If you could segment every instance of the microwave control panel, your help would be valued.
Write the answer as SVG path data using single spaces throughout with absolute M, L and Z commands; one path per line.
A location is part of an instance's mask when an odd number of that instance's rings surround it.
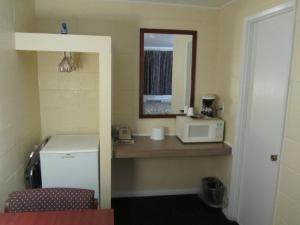
M 219 122 L 217 123 L 216 134 L 216 138 L 219 140 L 223 140 L 224 126 L 224 122 L 222 121 L 223 122 Z

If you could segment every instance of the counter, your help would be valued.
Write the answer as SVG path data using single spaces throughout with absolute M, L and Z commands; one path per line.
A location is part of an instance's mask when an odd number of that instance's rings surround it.
M 211 156 L 230 155 L 232 150 L 230 146 L 224 143 L 193 143 L 185 144 L 180 141 L 176 136 L 166 136 L 165 140 L 159 141 L 155 141 L 151 140 L 149 136 L 135 136 L 135 144 L 114 144 L 113 149 L 113 158 L 144 158 L 167 157 L 204 157 Z

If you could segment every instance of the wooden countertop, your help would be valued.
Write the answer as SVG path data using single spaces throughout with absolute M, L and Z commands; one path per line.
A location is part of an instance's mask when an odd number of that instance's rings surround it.
M 76 225 L 114 225 L 114 214 L 112 209 L 89 209 L 91 210 L 69 211 L 64 211 L 42 212 L 33 212 L 11 213 L 0 213 L 0 225 L 71 225 L 69 224 Z
M 227 155 L 231 154 L 231 147 L 224 143 L 196 143 L 184 144 L 175 136 L 167 136 L 165 140 L 161 141 L 155 141 L 151 140 L 149 136 L 135 136 L 135 144 L 114 144 L 113 149 L 113 158 L 143 158 L 166 157 L 199 157 L 210 156 Z

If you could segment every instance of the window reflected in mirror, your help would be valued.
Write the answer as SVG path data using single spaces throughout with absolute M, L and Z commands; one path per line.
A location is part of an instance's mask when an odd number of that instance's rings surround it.
M 141 69 L 140 94 L 140 117 L 144 118 L 151 117 L 173 117 L 176 115 L 181 114 L 185 106 L 193 106 L 194 102 L 194 92 L 195 54 L 196 32 L 190 31 L 157 30 L 149 29 L 141 29 L 141 44 L 140 65 Z

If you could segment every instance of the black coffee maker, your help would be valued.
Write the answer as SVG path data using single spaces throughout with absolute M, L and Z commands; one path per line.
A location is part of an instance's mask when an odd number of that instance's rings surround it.
M 215 96 L 213 95 L 207 95 L 202 97 L 202 112 L 201 110 L 202 115 L 203 115 L 207 117 L 212 117 L 214 116 L 215 108 Z

